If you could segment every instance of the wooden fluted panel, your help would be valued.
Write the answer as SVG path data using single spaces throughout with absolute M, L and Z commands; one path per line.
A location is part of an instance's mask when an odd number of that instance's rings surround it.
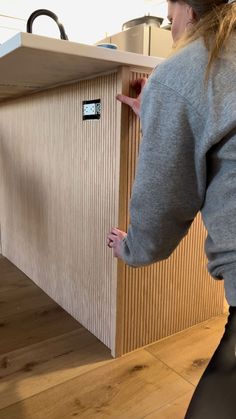
M 117 320 L 118 338 L 116 352 L 120 355 L 175 333 L 223 312 L 224 291 L 222 281 L 216 281 L 208 274 L 206 266 L 207 262 L 204 250 L 204 244 L 206 233 L 199 213 L 189 231 L 189 232 L 169 259 L 145 268 L 131 268 L 120 263 L 118 268 L 120 289 L 119 295 L 120 305 L 120 310 Z M 123 112 L 123 123 L 124 127 L 122 143 L 127 152 L 122 152 L 126 159 L 122 164 L 121 176 L 128 179 L 127 184 L 121 183 L 121 202 L 126 208 L 120 208 L 120 227 L 126 231 L 129 220 L 129 211 L 128 207 L 134 178 L 140 140 L 140 123 L 131 111 L 126 108 Z M 131 72 L 130 80 L 148 75 L 146 74 Z M 128 94 L 128 84 L 124 88 Z
M 5 103 L 0 109 L 1 157 L 1 174 L 2 178 L 1 201 L 1 219 L 3 254 L 30 277 L 50 296 L 110 348 L 114 343 L 113 319 L 115 315 L 116 262 L 106 244 L 106 235 L 112 226 L 118 224 L 119 150 L 119 129 L 117 129 L 118 106 L 115 96 L 120 89 L 117 72 L 103 76 Z M 100 120 L 82 121 L 82 101 L 101 98 L 102 115 Z
M 198 215 L 188 235 L 168 260 L 145 268 L 132 269 L 113 259 L 112 253 L 106 246 L 106 234 L 113 225 L 126 230 L 128 225 L 129 203 L 139 148 L 140 129 L 139 122 L 127 106 L 122 106 L 115 100 L 116 93 L 122 90 L 128 94 L 130 79 L 147 75 L 121 68 L 118 73 L 109 74 L 6 103 L 0 107 L 1 229 L 3 254 L 13 262 L 74 317 L 111 349 L 113 355 L 121 355 L 202 321 L 223 311 L 223 283 L 215 281 L 208 275 L 203 247 L 205 231 Z M 100 121 L 82 121 L 82 100 L 98 99 L 102 100 L 102 116 Z

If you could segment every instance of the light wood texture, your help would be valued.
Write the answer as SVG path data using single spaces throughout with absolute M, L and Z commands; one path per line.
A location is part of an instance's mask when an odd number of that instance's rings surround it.
M 215 317 L 207 321 L 198 325 L 198 327 L 193 330 L 190 328 L 180 333 L 176 334 L 169 340 L 168 338 L 147 347 L 147 351 L 151 353 L 168 365 L 175 371 L 183 377 L 189 382 L 196 385 L 199 379 L 199 374 L 202 374 L 206 367 L 215 349 L 219 343 L 219 338 L 223 333 L 226 320 L 226 313 L 217 317 L 217 323 Z M 182 349 L 181 351 L 175 351 L 181 343 Z
M 116 354 L 121 355 L 175 333 L 223 312 L 224 297 L 223 282 L 214 280 L 207 272 L 207 261 L 204 251 L 204 244 L 206 236 L 206 232 L 199 213 L 192 225 L 188 234 L 169 258 L 162 262 L 143 268 L 133 269 L 119 262 L 118 269 L 119 309 L 117 320 L 117 339 Z M 140 121 L 127 106 L 122 112 L 121 157 L 121 169 L 119 211 L 119 227 L 126 232 L 129 222 L 129 205 L 138 157 L 140 142 Z M 149 76 L 148 74 L 134 71 L 130 71 L 123 77 L 124 83 L 123 87 L 125 94 L 131 95 L 130 82 L 137 78 Z
M 0 47 L 0 101 L 9 98 L 20 96 L 59 85 L 70 83 L 86 78 L 93 77 L 101 73 L 114 71 L 118 67 L 123 65 L 132 66 L 142 66 L 148 69 L 153 68 L 164 59 L 160 58 L 144 56 L 140 54 L 102 48 L 94 46 L 50 38 L 42 36 L 25 33 L 19 33 Z
M 154 410 L 152 413 L 145 416 L 145 419 L 183 419 L 192 396 L 194 391 L 194 389 L 189 392 L 183 396 L 179 397 L 172 402 L 167 402 L 164 406 L 157 410 Z
M 0 298 L 1 318 L 5 318 L 11 313 L 15 313 L 19 314 L 24 312 L 26 308 L 29 309 L 33 309 L 37 308 L 37 305 L 41 306 L 41 301 L 45 301 L 45 295 L 41 290 L 31 286 L 27 286 L 21 287 L 17 290 L 16 289 L 13 295 L 9 295 L 9 290 L 1 291 Z M 50 304 L 53 300 L 48 298 Z
M 185 413 L 195 387 L 186 377 L 184 370 L 177 370 L 178 365 L 194 365 L 196 378 L 201 376 L 202 366 L 197 360 L 209 357 L 209 351 L 206 342 L 214 352 L 214 346 L 223 334 L 223 316 L 217 317 L 178 334 L 164 339 L 156 344 L 116 359 L 112 358 L 107 348 L 90 333 L 76 322 L 54 302 L 52 308 L 59 313 L 57 317 L 47 317 L 43 328 L 41 322 L 31 321 L 37 317 L 42 318 L 41 314 L 48 303 L 48 297 L 45 293 L 45 302 L 41 300 L 41 290 L 31 282 L 31 287 L 39 292 L 41 307 L 38 305 L 34 313 L 26 307 L 24 320 L 20 319 L 25 326 L 25 332 L 19 328 L 18 315 L 13 311 L 8 318 L 12 325 L 12 334 L 16 335 L 15 342 L 10 344 L 12 335 L 1 332 L 0 348 L 6 348 L 0 354 L 0 419 L 65 419 L 75 417 L 93 419 L 183 419 Z M 9 297 L 20 289 L 28 289 L 30 280 L 4 258 L 0 258 L 0 283 L 8 293 Z M 190 342 L 195 345 L 196 341 L 200 342 L 196 351 L 191 351 Z M 38 338 L 37 342 L 33 342 L 27 338 L 33 334 Z M 172 348 L 172 356 L 166 354 L 167 348 Z M 18 340 L 22 341 L 22 346 L 18 348 Z M 63 324 L 61 330 L 57 329 L 59 324 Z M 73 322 L 74 330 L 70 329 Z M 154 352 L 155 346 L 159 351 Z M 185 361 L 183 355 L 187 356 Z
M 0 113 L 2 138 L 1 145 L 1 159 L 3 179 L 1 224 L 3 253 L 29 276 L 50 296 L 110 348 L 112 347 L 112 330 L 116 307 L 116 262 L 106 244 L 106 235 L 112 226 L 118 223 L 119 155 L 119 141 L 117 134 L 118 103 L 115 98 L 119 84 L 116 72 L 102 77 L 20 99 L 4 104 Z M 82 100 L 101 98 L 102 108 L 101 120 L 82 121 Z
M 224 313 L 227 313 L 229 308 L 229 305 L 225 297 L 224 300 L 224 308 L 223 309 Z
M 49 390 L 43 392 L 37 395 L 37 402 L 33 397 L 25 401 L 24 405 L 18 404 L 11 406 L 3 411 L 1 419 L 5 418 L 18 419 L 18 412 L 24 409 L 28 416 L 36 419 L 46 417 L 50 411 L 50 419 L 76 416 L 90 419 L 92 418 L 101 419 L 105 417 L 109 418 L 113 417 L 118 418 L 141 418 L 150 413 L 154 406 L 159 407 L 168 401 L 173 400 L 179 396 L 190 391 L 191 385 L 176 374 L 161 362 L 159 362 L 147 352 L 128 354 L 125 358 L 121 358 L 114 363 L 110 363 L 93 371 L 93 380 L 89 373 L 85 374 Z
M 60 307 L 53 302 L 51 305 L 47 304 L 43 305 L 39 308 L 32 310 L 25 310 L 23 313 L 17 314 L 2 318 L 0 322 L 1 339 L 0 346 L 0 354 L 24 347 L 26 343 L 28 344 L 34 344 L 42 340 L 46 340 L 48 337 L 52 337 L 77 329 L 82 326 Z
M 8 260 L 6 259 L 0 254 L 1 270 L 1 274 L 4 278 L 4 282 L 0 280 L 0 293 L 3 292 L 12 290 L 17 290 L 21 289 L 25 287 L 35 287 L 35 286 L 30 279 L 29 279 L 18 269 Z M 19 280 L 21 277 L 24 278 L 24 282 Z M 1 315 L 3 313 L 1 308 Z
M 130 81 L 138 77 L 148 76 L 148 72 L 122 66 L 118 71 L 73 84 L 4 103 L 0 109 L 1 137 L 0 149 L 1 169 L 1 230 L 3 254 L 31 278 L 52 298 L 85 327 L 110 348 L 113 356 L 120 356 L 222 313 L 224 294 L 222 282 L 213 280 L 207 273 L 204 250 L 205 230 L 198 215 L 188 235 L 168 260 L 145 268 L 133 269 L 115 260 L 106 245 L 106 235 L 113 225 L 126 231 L 129 221 L 129 204 L 135 172 L 140 142 L 140 123 L 130 109 L 119 104 L 115 97 L 118 92 L 131 94 Z M 101 120 L 82 121 L 82 100 L 99 99 L 102 104 Z M 34 291 L 28 290 L 31 307 L 34 307 Z
M 93 370 L 106 364 L 112 360 L 109 350 L 90 333 L 86 329 L 78 327 L 76 330 L 57 336 L 38 343 L 3 355 L 1 359 L 2 365 L 8 365 L 2 369 L 0 374 L 3 385 L 0 401 L 0 410 L 23 399 L 26 399 L 36 394 L 49 389 L 74 378 L 81 376 L 91 370 Z M 20 383 L 18 392 L 14 391 Z

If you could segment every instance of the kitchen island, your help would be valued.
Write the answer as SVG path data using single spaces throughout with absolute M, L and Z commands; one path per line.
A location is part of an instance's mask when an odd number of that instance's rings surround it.
M 91 46 L 24 33 L 20 33 L 0 47 L 0 196 L 1 252 L 61 306 L 107 346 L 115 358 L 222 313 L 224 308 L 224 294 L 222 282 L 213 280 L 207 272 L 204 245 L 206 233 L 198 214 L 189 232 L 168 260 L 147 267 L 134 269 L 113 258 L 111 250 L 106 246 L 106 235 L 113 225 L 125 231 L 129 222 L 129 203 L 141 136 L 139 120 L 128 107 L 120 104 L 115 98 L 117 93 L 131 94 L 130 82 L 138 77 L 148 76 L 163 59 L 143 55 Z

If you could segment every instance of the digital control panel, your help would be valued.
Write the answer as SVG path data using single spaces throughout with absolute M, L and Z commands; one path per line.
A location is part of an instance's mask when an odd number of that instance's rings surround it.
M 93 100 L 89 100 L 83 101 L 82 105 L 83 109 L 83 120 L 89 120 L 96 119 L 100 119 L 101 113 L 101 101 L 100 99 L 97 99 Z

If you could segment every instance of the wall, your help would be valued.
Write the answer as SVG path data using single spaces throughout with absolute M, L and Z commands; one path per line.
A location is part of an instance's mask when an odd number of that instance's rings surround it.
M 66 2 L 51 0 L 24 0 L 20 1 L 14 0 L 4 0 L 0 2 L 0 44 L 18 32 L 26 30 L 26 21 L 32 12 L 37 9 L 46 8 L 56 13 L 59 19 L 64 26 L 70 40 L 72 41 L 90 44 L 94 44 L 108 35 L 122 31 L 122 24 L 129 20 L 148 14 L 165 17 L 167 13 L 167 2 L 162 0 L 157 1 L 149 0 L 130 0 L 127 2 L 112 2 L 112 8 L 110 0 L 92 0 L 76 2 L 72 0 L 67 0 Z M 55 23 L 49 17 L 40 17 L 35 20 L 33 27 L 33 32 L 42 35 L 57 37 L 59 33 Z M 10 18 L 5 16 L 10 16 L 15 18 Z

